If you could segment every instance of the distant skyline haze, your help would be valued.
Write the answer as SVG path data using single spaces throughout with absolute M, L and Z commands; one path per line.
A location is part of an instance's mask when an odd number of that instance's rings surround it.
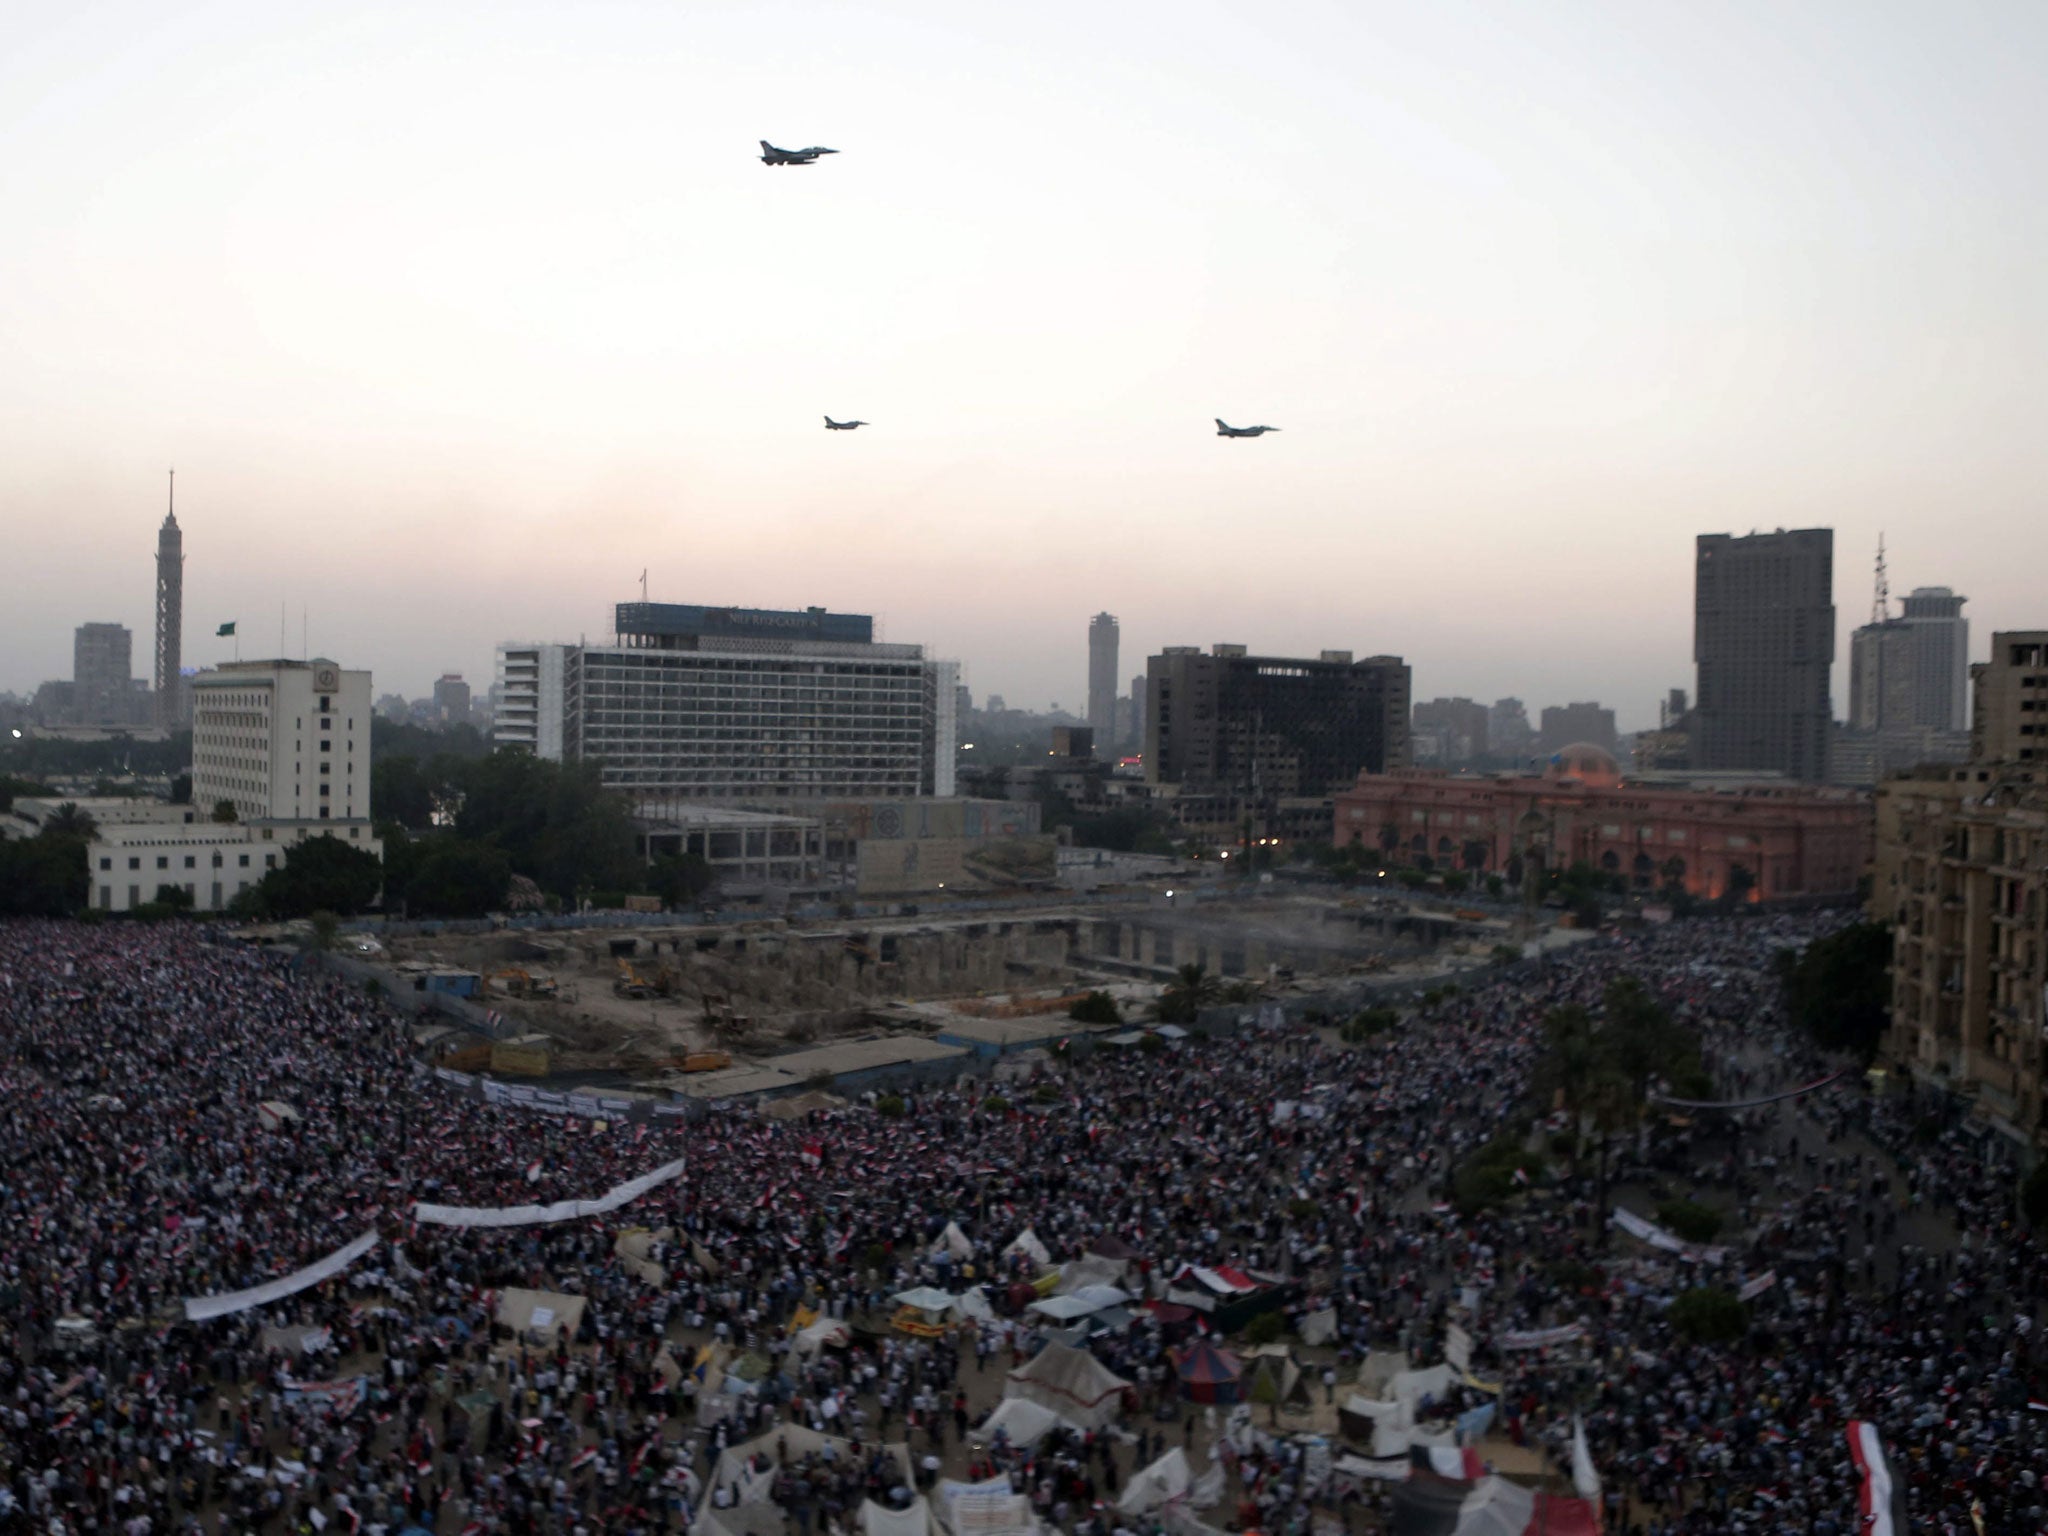
M 2048 178 L 2048 9 L 2021 4 L 1606 5 L 1052 5 L 1001 13 L 931 3 L 330 7 L 225 2 L 24 11 L 0 54 L 0 503 L 7 536 L 0 689 L 69 676 L 74 628 L 98 620 L 151 634 L 154 542 L 173 465 L 185 548 L 184 662 L 264 653 L 282 602 L 286 633 L 412 697 L 453 669 L 487 689 L 497 641 L 603 637 L 645 567 L 656 600 L 872 612 L 883 634 L 958 659 L 976 698 L 1086 709 L 1088 618 L 1117 613 L 1125 674 L 1169 643 L 1405 656 L 1417 698 L 1600 699 L 1636 730 L 1671 686 L 1690 688 L 1694 535 L 1823 525 L 1835 531 L 1838 717 L 1880 530 L 1897 592 L 1938 583 L 1967 596 L 1975 656 L 1995 629 L 2039 627 L 2047 446 L 2036 422 L 2048 312 L 2037 270 Z M 763 167 L 759 139 L 839 150 L 812 167 Z M 1285 428 L 1261 440 L 1218 440 L 1215 417 Z

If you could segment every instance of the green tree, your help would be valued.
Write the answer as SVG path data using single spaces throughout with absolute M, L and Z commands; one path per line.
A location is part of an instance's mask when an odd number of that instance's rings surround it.
M 425 830 L 432 825 L 436 798 L 419 758 L 405 755 L 393 755 L 373 760 L 371 771 L 372 801 L 380 815 L 410 830 Z
M 1189 1023 L 1194 1021 L 1202 1008 L 1212 1005 L 1219 995 L 1220 985 L 1216 978 L 1210 977 L 1200 962 L 1192 962 L 1179 967 L 1174 979 L 1163 991 L 1156 1005 L 1156 1017 L 1163 1022 Z
M 493 845 L 442 833 L 420 840 L 409 851 L 408 869 L 401 889 L 408 916 L 456 918 L 475 918 L 503 909 L 513 870 L 504 853 Z
M 1072 1004 L 1069 1010 L 1069 1017 L 1076 1022 L 1095 1024 L 1116 1024 L 1122 1021 L 1121 1011 L 1114 997 L 1105 991 L 1093 990 Z
M 377 857 L 327 834 L 306 839 L 286 850 L 283 866 L 267 873 L 261 882 L 263 902 L 271 916 L 283 919 L 306 917 L 323 910 L 348 915 L 366 910 L 374 901 L 383 881 L 383 869 Z
M 664 855 L 655 859 L 646 873 L 647 888 L 672 909 L 680 909 L 696 905 L 716 884 L 716 877 L 711 865 L 701 854 L 692 852 L 679 855 Z
M 86 839 L 45 830 L 32 839 L 0 840 L 0 916 L 62 917 L 76 914 L 88 906 L 90 881 Z
M 1724 911 L 1736 911 L 1745 905 L 1756 886 L 1756 876 L 1744 864 L 1736 863 L 1730 867 L 1721 902 Z
M 1888 1020 L 1892 937 L 1888 927 L 1863 921 L 1808 944 L 1803 952 L 1782 951 L 1777 962 L 1786 1016 L 1824 1049 L 1849 1052 L 1867 1064 L 1876 1055 Z
M 169 911 L 181 913 L 191 911 L 194 906 L 194 896 L 182 885 L 164 883 L 158 886 L 153 899 L 154 904 Z
M 15 798 L 48 798 L 53 792 L 49 786 L 29 780 L 7 776 L 0 776 L 0 815 L 10 811 Z
M 461 837 L 492 840 L 506 853 L 515 872 L 529 876 L 544 890 L 572 903 L 582 891 L 636 891 L 645 875 L 635 852 L 635 833 L 625 798 L 603 788 L 596 762 L 556 763 L 507 749 L 467 765 L 455 829 Z
M 98 828 L 94 818 L 73 801 L 64 801 L 43 825 L 43 833 L 60 837 L 89 841 L 96 835 Z
M 212 822 L 219 824 L 232 824 L 238 821 L 237 809 L 232 799 L 218 799 L 212 809 L 210 818 Z
M 1741 1338 L 1748 1327 L 1748 1309 L 1732 1291 L 1717 1287 L 1695 1287 L 1680 1294 L 1673 1303 L 1668 1314 L 1673 1327 L 1683 1337 L 1696 1343 L 1715 1344 L 1731 1343 Z

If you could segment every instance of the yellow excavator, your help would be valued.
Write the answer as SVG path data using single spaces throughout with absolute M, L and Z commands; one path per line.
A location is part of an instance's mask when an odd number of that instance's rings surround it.
M 536 977 L 520 968 L 509 968 L 491 972 L 487 978 L 489 982 L 501 984 L 505 993 L 518 998 L 552 998 L 558 994 L 558 984 L 552 977 Z

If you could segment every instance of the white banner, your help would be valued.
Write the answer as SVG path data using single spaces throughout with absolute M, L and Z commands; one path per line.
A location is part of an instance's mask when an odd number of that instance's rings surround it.
M 1447 1326 L 1443 1351 L 1445 1360 L 1462 1375 L 1469 1373 L 1472 1339 L 1465 1329 L 1454 1323 Z
M 616 1187 L 596 1199 L 563 1201 L 552 1204 L 491 1208 L 457 1207 L 420 1203 L 415 1208 L 414 1219 L 419 1223 L 471 1228 L 493 1228 L 552 1223 L 605 1214 L 627 1204 L 661 1184 L 678 1178 L 684 1169 L 684 1160 L 678 1159 Z
M 1496 1338 L 1496 1347 L 1506 1353 L 1539 1349 L 1574 1341 L 1585 1333 L 1584 1325 L 1575 1323 L 1542 1330 L 1503 1333 Z
M 1617 1205 L 1613 1213 L 1613 1225 L 1657 1249 L 1712 1264 L 1720 1264 L 1724 1259 L 1727 1251 L 1721 1247 L 1706 1247 L 1688 1243 L 1667 1230 Z
M 1741 1286 L 1737 1293 L 1739 1301 L 1748 1302 L 1761 1295 L 1776 1284 L 1777 1279 L 1774 1269 L 1750 1280 Z
M 338 1275 L 369 1251 L 378 1241 L 378 1232 L 373 1228 L 342 1248 L 308 1266 L 276 1280 L 240 1291 L 185 1299 L 184 1307 L 187 1320 L 196 1322 L 240 1312 L 284 1298 Z

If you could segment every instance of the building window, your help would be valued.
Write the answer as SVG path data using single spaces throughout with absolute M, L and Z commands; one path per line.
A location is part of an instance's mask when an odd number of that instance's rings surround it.
M 168 856 L 159 855 L 156 860 L 156 868 L 159 870 L 167 870 L 169 867 L 169 861 Z
M 184 859 L 184 868 L 191 869 L 196 867 L 195 855 L 186 855 Z
M 329 808 L 326 806 L 320 806 L 318 814 L 320 819 L 329 819 Z
M 243 853 L 238 856 L 238 867 L 245 868 L 249 867 L 250 861 L 250 854 Z
M 131 856 L 128 861 L 128 867 L 131 871 L 138 870 L 142 867 L 139 857 Z
M 99 866 L 100 870 L 105 871 L 111 870 L 112 864 L 111 858 L 107 857 L 102 857 L 99 862 Z
M 265 869 L 271 869 L 276 867 L 276 855 L 273 853 L 265 853 Z

